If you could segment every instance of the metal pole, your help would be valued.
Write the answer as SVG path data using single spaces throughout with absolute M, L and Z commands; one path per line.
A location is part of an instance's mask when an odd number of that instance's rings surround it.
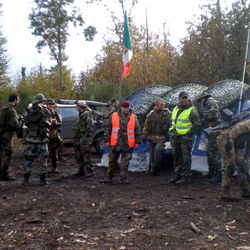
M 248 54 L 249 40 L 250 27 L 250 23 L 249 22 L 248 28 L 248 32 L 247 41 L 246 48 L 245 59 L 243 71 L 242 81 L 242 85 L 241 90 L 239 104 L 238 113 L 240 113 L 241 109 L 242 100 L 244 85 L 245 78 L 246 66 L 247 58 Z
M 122 88 L 122 72 L 123 58 L 124 51 L 124 47 L 122 44 L 122 54 L 121 67 L 120 76 L 119 91 L 119 102 L 121 102 L 121 98 Z

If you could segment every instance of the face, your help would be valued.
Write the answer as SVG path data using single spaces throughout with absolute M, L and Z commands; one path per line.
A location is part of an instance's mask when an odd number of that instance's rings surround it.
M 47 104 L 47 108 L 51 111 L 53 110 L 54 106 L 54 104 Z
M 14 102 L 14 105 L 17 106 L 19 102 L 19 97 L 17 97 Z
M 117 99 L 114 103 L 114 106 L 118 106 L 119 105 L 119 101 Z
M 129 114 L 129 107 L 121 107 L 121 112 L 124 114 Z
M 201 98 L 200 103 L 203 105 L 205 101 L 205 98 Z
M 164 109 L 165 103 L 164 102 L 160 100 L 156 105 L 157 107 L 157 109 L 162 110 Z
M 188 98 L 186 97 L 179 97 L 179 102 L 180 106 L 187 106 L 188 104 Z

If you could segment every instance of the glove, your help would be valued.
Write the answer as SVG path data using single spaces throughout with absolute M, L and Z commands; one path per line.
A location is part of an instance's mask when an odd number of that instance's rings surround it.
M 144 146 L 147 142 L 147 139 L 145 138 L 142 139 Z

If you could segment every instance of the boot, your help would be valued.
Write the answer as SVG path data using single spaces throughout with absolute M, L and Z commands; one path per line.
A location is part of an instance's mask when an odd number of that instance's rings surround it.
M 114 175 L 113 174 L 109 174 L 104 180 L 103 183 L 107 183 L 112 184 L 113 182 Z
M 50 172 L 55 174 L 59 174 L 59 170 L 58 170 L 57 166 L 53 166 L 51 171 Z
M 86 177 L 93 177 L 94 176 L 93 169 L 91 168 L 87 168 L 87 172 Z
M 240 200 L 240 199 L 232 195 L 230 189 L 226 188 L 222 188 L 221 199 L 221 201 L 234 202 L 239 202 Z
M 85 174 L 85 171 L 81 170 L 78 170 L 77 172 L 73 174 L 74 177 L 81 176 L 85 176 L 86 172 Z
M 222 180 L 222 175 L 221 171 L 216 171 L 214 175 L 209 179 L 209 183 L 213 184 L 220 183 Z
M 39 180 L 39 184 L 40 186 L 44 186 L 47 185 L 46 179 L 46 175 L 45 174 L 41 174 Z
M 125 178 L 121 178 L 120 180 L 121 184 L 124 184 L 122 185 L 126 184 L 130 184 L 130 183 L 127 178 L 126 176 Z
M 22 184 L 23 185 L 28 185 L 30 174 L 24 174 L 24 178 Z
M 175 175 L 174 177 L 170 179 L 170 183 L 173 183 L 171 184 L 175 183 L 181 179 L 181 176 L 179 175 Z
M 190 177 L 182 177 L 180 180 L 176 181 L 177 186 L 178 185 L 187 184 L 191 183 L 191 181 Z

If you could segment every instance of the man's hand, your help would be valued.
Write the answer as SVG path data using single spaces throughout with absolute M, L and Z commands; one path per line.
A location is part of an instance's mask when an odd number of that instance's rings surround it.
M 109 147 L 110 145 L 109 141 L 108 143 L 107 141 L 105 144 L 106 147 Z
M 139 149 L 140 145 L 141 144 L 135 144 L 135 149 Z

